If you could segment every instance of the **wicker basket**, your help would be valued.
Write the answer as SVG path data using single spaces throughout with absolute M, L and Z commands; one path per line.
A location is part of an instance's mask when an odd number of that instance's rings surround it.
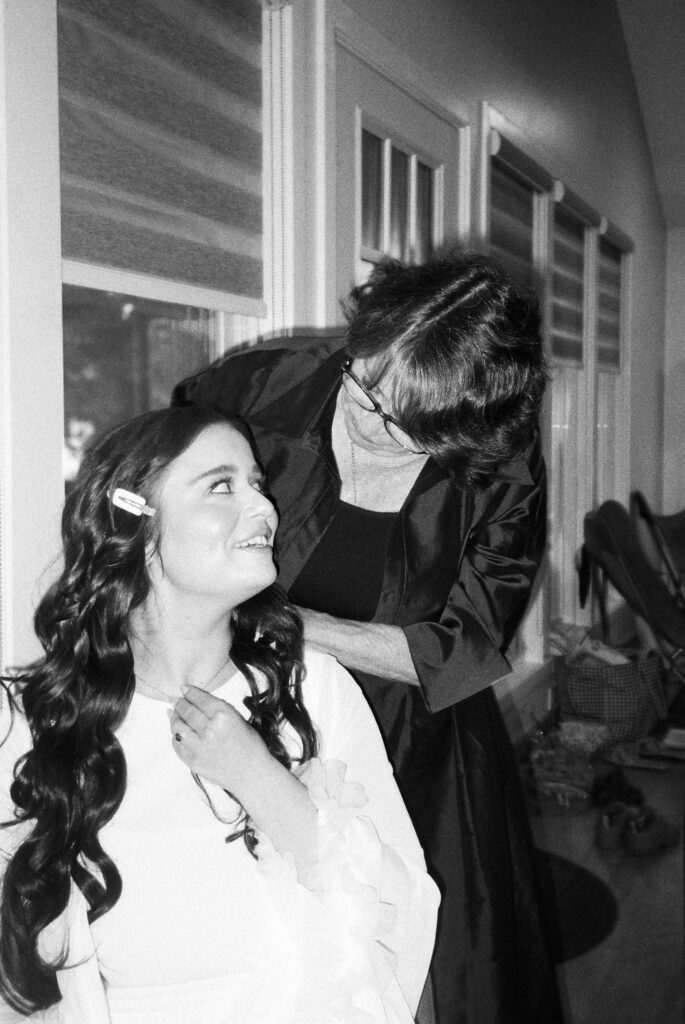
M 647 735 L 660 719 L 666 718 L 667 706 L 664 691 L 664 672 L 662 660 L 656 653 L 641 657 L 632 651 L 623 651 L 631 658 L 627 663 L 616 665 L 604 665 L 594 662 L 564 661 L 560 689 L 560 720 L 587 720 L 604 724 L 609 729 L 609 744 L 636 740 Z

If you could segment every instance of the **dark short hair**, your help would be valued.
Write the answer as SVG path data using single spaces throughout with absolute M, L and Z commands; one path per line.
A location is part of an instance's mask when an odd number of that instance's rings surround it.
M 528 445 L 536 428 L 547 372 L 540 333 L 539 309 L 536 294 L 516 283 L 494 259 L 480 253 L 460 251 L 445 252 L 422 264 L 409 265 L 387 260 L 377 266 L 366 284 L 355 288 L 344 308 L 348 320 L 347 349 L 351 357 L 375 357 L 374 379 L 366 382 L 373 386 L 390 373 L 392 410 L 406 431 L 462 486 L 473 488 L 489 485 L 498 469 Z

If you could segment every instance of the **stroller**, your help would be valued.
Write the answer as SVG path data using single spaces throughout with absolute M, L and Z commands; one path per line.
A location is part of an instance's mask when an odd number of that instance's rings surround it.
M 607 500 L 598 509 L 586 514 L 584 522 L 584 543 L 581 549 L 578 565 L 581 607 L 585 605 L 591 586 L 597 600 L 603 630 L 608 636 L 608 621 L 606 609 L 606 593 L 608 580 L 628 604 L 637 620 L 646 625 L 655 645 L 674 676 L 685 684 L 685 608 L 682 583 L 683 575 L 678 569 L 677 560 L 666 544 L 667 529 L 661 538 L 671 557 L 671 567 L 668 571 L 669 585 L 649 560 L 639 534 L 636 519 L 617 501 Z M 672 517 L 650 517 L 655 526 L 667 520 L 682 520 L 684 533 L 677 532 L 677 537 L 685 552 L 685 514 Z M 646 503 L 640 494 L 641 503 L 636 499 L 636 508 L 647 509 Z

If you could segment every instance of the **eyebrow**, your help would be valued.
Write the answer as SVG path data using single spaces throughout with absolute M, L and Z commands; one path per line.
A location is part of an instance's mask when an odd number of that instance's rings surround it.
M 209 477 L 219 474 L 234 475 L 240 471 L 238 467 L 232 464 L 221 464 L 217 466 L 205 471 L 193 478 L 192 483 L 198 482 Z M 265 475 L 255 462 L 248 476 L 251 480 L 262 481 L 266 480 Z

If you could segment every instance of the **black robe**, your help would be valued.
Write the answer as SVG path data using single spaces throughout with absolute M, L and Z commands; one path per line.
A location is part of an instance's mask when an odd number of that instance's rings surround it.
M 552 966 L 547 951 L 532 867 L 529 829 L 514 754 L 490 683 L 511 671 L 503 654 L 521 619 L 544 548 L 546 490 L 544 465 L 537 436 L 527 450 L 501 471 L 490 488 L 476 493 L 463 491 L 429 458 L 395 519 L 388 542 L 381 595 L 373 620 L 403 628 L 421 687 L 410 686 L 352 670 L 375 713 L 404 798 L 442 896 L 437 941 L 431 969 L 439 1024 L 549 1024 L 562 1021 Z M 332 519 L 339 498 L 340 482 L 331 445 L 331 426 L 344 352 L 336 342 L 306 348 L 257 347 L 231 356 L 177 387 L 175 402 L 201 402 L 243 417 L 250 423 L 280 517 L 276 551 L 280 582 L 287 589 L 297 577 Z

